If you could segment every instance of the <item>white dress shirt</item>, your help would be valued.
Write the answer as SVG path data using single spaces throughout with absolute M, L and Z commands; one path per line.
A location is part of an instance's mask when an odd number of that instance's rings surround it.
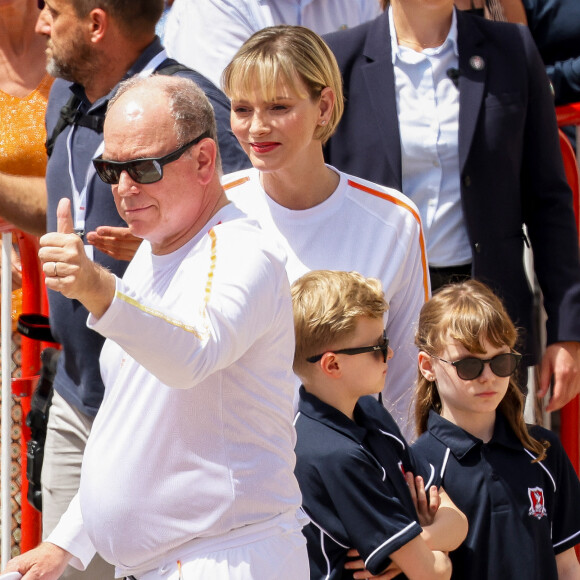
M 463 265 L 471 262 L 471 252 L 461 204 L 458 144 L 459 92 L 447 72 L 451 69 L 458 69 L 458 59 L 456 17 L 454 12 L 449 33 L 444 43 L 436 48 L 426 48 L 421 53 L 398 44 L 391 8 L 389 8 L 389 17 L 402 155 L 402 189 L 417 205 L 422 219 L 430 265 L 437 267 Z

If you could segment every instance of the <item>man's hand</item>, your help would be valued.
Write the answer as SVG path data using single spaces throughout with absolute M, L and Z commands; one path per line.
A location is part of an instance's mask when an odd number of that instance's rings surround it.
M 72 556 L 69 552 L 51 543 L 44 542 L 37 547 L 25 553 L 10 560 L 5 569 L 1 572 L 20 572 L 23 576 L 22 580 L 57 580 L 62 575 Z
M 142 241 L 142 239 L 132 235 L 129 228 L 123 227 L 100 226 L 95 231 L 89 232 L 86 236 L 87 241 L 97 249 L 102 252 L 118 260 L 125 261 L 130 261 L 133 257 Z
M 94 263 L 87 257 L 82 241 L 74 232 L 70 204 L 70 200 L 61 198 L 57 210 L 57 232 L 45 234 L 40 240 L 40 246 L 39 257 L 46 277 L 45 282 L 47 288 L 60 292 L 68 298 L 79 300 L 95 317 L 100 318 L 109 307 L 114 297 L 116 284 L 115 276 L 102 267 Z
M 554 379 L 552 396 L 546 408 L 547 412 L 558 410 L 580 393 L 580 342 L 556 342 L 547 347 L 540 366 L 540 384 L 537 395 L 540 399 L 545 396 L 549 388 L 552 375 Z

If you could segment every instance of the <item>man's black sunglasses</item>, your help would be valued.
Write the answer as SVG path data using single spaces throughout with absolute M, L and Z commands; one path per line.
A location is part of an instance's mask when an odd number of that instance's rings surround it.
M 456 370 L 458 377 L 463 380 L 473 380 L 479 377 L 483 372 L 485 364 L 489 364 L 492 371 L 497 377 L 509 377 L 515 372 L 522 357 L 519 353 L 512 352 L 510 353 L 503 353 L 495 356 L 490 359 L 482 359 L 474 357 L 469 357 L 455 361 L 448 361 L 434 355 L 432 357 L 443 362 L 454 366 Z
M 389 340 L 386 335 L 386 331 L 383 331 L 382 339 L 379 344 L 370 346 L 343 349 L 327 351 L 324 353 L 306 358 L 307 362 L 315 363 L 319 361 L 326 352 L 331 352 L 337 354 L 355 355 L 370 352 L 376 352 L 380 351 L 382 354 L 383 362 L 387 362 L 389 344 Z
M 199 136 L 172 152 L 164 156 L 159 157 L 145 158 L 122 162 L 106 160 L 100 156 L 93 159 L 93 164 L 97 173 L 102 181 L 108 184 L 118 184 L 123 171 L 127 172 L 133 181 L 142 184 L 149 184 L 154 183 L 162 179 L 163 175 L 163 166 L 180 158 L 185 152 L 188 149 L 210 135 L 208 130 Z
M 37 3 L 38 9 L 42 11 L 44 9 L 45 5 L 45 4 L 44 0 L 37 0 Z

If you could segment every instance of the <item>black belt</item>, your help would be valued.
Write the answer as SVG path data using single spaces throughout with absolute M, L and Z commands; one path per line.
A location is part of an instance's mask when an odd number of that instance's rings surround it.
M 471 273 L 472 267 L 470 263 L 465 265 L 462 265 L 446 267 L 429 267 L 429 271 L 431 284 L 431 288 L 432 292 L 447 284 L 464 281 L 467 279 L 471 278 Z

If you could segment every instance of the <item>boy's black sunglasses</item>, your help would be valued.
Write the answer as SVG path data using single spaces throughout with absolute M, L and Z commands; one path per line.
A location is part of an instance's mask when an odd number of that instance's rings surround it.
M 370 352 L 375 352 L 382 351 L 383 362 L 387 362 L 389 344 L 389 340 L 386 335 L 386 331 L 383 331 L 382 339 L 379 344 L 370 346 L 351 348 L 337 350 L 325 351 L 325 353 L 309 357 L 305 360 L 312 363 L 318 362 L 326 352 L 330 352 L 337 354 L 355 355 Z
M 483 372 L 485 364 L 489 364 L 490 368 L 495 375 L 499 377 L 509 377 L 515 372 L 522 357 L 519 353 L 512 352 L 499 354 L 489 359 L 482 359 L 474 357 L 468 357 L 455 361 L 449 361 L 433 355 L 431 357 L 454 366 L 456 370 L 458 377 L 463 380 L 473 380 L 479 377 Z
M 100 156 L 93 159 L 93 164 L 97 173 L 102 181 L 108 184 L 118 184 L 123 171 L 127 172 L 133 181 L 142 184 L 150 184 L 161 180 L 163 176 L 163 166 L 180 158 L 185 152 L 188 149 L 210 135 L 208 130 L 191 141 L 185 144 L 176 150 L 164 156 L 159 157 L 145 158 L 122 162 L 106 160 Z

